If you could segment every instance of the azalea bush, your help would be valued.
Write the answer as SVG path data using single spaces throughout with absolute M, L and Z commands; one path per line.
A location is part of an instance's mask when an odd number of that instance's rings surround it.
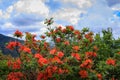
M 63 28 L 64 27 L 59 26 L 55 28 L 50 27 L 53 22 L 51 17 L 50 21 L 46 19 L 45 25 L 46 23 L 48 27 L 48 31 L 43 35 L 40 35 L 41 39 L 39 40 L 36 39 L 36 35 L 26 32 L 24 43 L 25 44 L 21 44 L 21 43 L 17 41 L 11 42 L 8 43 L 6 47 L 7 48 L 11 50 L 16 50 L 19 55 L 19 57 L 7 60 L 8 61 L 3 64 L 7 65 L 6 69 L 7 73 L 1 74 L 1 76 L 5 75 L 0 79 L 7 80 L 119 80 L 120 78 L 120 49 L 119 44 L 120 46 L 120 40 L 115 40 L 112 35 L 112 33 L 110 29 L 106 30 L 103 30 L 103 35 L 101 38 L 100 34 L 95 34 L 87 29 L 89 28 L 84 28 L 81 30 L 76 30 L 73 26 L 69 26 L 69 25 Z M 23 33 L 18 30 L 14 33 L 14 36 L 18 38 L 22 38 L 23 37 Z M 48 37 L 51 41 L 51 42 L 47 42 Z M 51 45 L 52 42 L 52 46 Z

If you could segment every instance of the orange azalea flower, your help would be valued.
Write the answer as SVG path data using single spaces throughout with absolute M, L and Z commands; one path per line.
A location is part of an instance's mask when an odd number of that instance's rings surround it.
M 46 49 L 49 45 L 49 43 L 45 42 L 44 41 L 44 46 Z
M 73 48 L 72 46 L 73 50 L 78 51 L 79 50 L 79 46 L 73 46 Z
M 92 37 L 88 39 L 90 41 L 88 42 L 93 42 L 93 38 Z
M 7 66 L 10 67 L 11 67 L 12 63 L 12 61 L 10 60 L 7 61 Z
M 31 53 L 31 49 L 26 47 L 24 47 L 23 51 L 29 53 Z
M 55 48 L 51 50 L 50 49 L 50 54 L 55 54 L 57 51 Z
M 80 78 L 87 78 L 88 76 L 88 74 L 86 70 L 82 70 L 78 72 L 80 73 L 78 74 L 82 77 Z
M 59 57 L 55 56 L 52 60 L 52 62 L 56 62 L 61 64 L 62 63 L 63 63 L 60 59 Z
M 117 53 L 120 54 L 120 52 Z
M 69 26 L 65 27 L 72 31 L 74 31 L 74 27 L 72 26 Z
M 107 59 L 106 64 L 115 66 L 116 61 L 113 59 Z
M 86 57 L 97 57 L 97 54 L 94 52 L 86 52 L 85 55 L 86 53 Z
M 45 74 L 47 74 L 47 77 L 51 78 L 53 74 L 53 71 L 51 66 L 48 66 L 45 71 Z
M 19 58 L 14 62 L 13 62 L 9 60 L 7 63 L 8 67 L 12 67 L 12 69 L 20 69 L 21 67 L 21 62 Z
M 61 32 L 66 33 L 66 29 L 65 28 L 61 30 L 63 31 Z
M 9 42 L 7 46 L 5 47 L 11 50 L 13 50 L 15 47 L 20 46 L 21 46 L 21 43 L 19 42 Z
M 62 30 L 62 27 L 60 26 L 56 29 L 61 30 Z
M 45 36 L 43 35 L 39 36 L 43 39 L 45 39 Z
M 21 67 L 19 63 L 15 62 L 14 61 L 12 68 L 15 69 L 20 69 Z
M 19 50 L 20 51 L 22 51 L 26 53 L 31 53 L 31 49 L 25 46 L 21 46 Z
M 81 60 L 80 55 L 77 53 L 72 53 L 71 56 L 76 58 L 78 61 Z
M 41 56 L 40 53 L 37 53 L 33 56 L 36 58 L 43 58 L 42 54 Z
M 61 38 L 56 38 L 56 42 L 58 42 L 58 44 L 61 40 Z
M 99 50 L 97 46 L 93 46 L 93 48 L 96 52 L 97 51 Z
M 21 32 L 18 30 L 16 30 L 14 34 L 14 36 L 22 38 L 23 35 L 22 32 Z
M 64 53 L 60 51 L 60 52 L 57 53 L 57 55 L 60 59 L 61 58 L 64 56 Z
M 35 42 L 36 41 L 35 36 L 36 38 L 36 34 L 32 34 L 31 37 L 32 35 L 32 41 Z
M 43 80 L 44 74 L 45 73 L 40 72 L 39 74 L 38 72 L 37 79 L 38 80 Z
M 80 66 L 82 68 L 86 68 L 90 69 L 92 66 L 92 60 L 90 59 L 88 59 L 84 61 Z
M 58 74 L 62 74 L 64 71 L 64 69 L 63 71 L 60 67 L 58 70 Z
M 40 66 L 43 66 L 44 64 L 48 64 L 48 60 L 45 58 L 39 58 L 38 62 Z
M 52 66 L 53 73 L 54 72 L 59 68 L 56 66 Z
M 10 72 L 7 76 L 7 80 L 22 80 L 20 79 L 24 77 L 24 76 L 22 72 Z
M 65 41 L 64 44 L 66 45 L 70 45 L 69 41 Z
M 117 79 L 116 79 L 113 77 L 109 80 L 119 80 Z
M 90 38 L 92 37 L 88 34 L 85 34 L 85 38 L 89 39 Z
M 77 38 L 80 39 L 83 37 L 80 35 L 78 35 Z
M 101 74 L 97 74 L 97 78 L 100 80 L 102 80 L 102 75 Z
M 80 31 L 79 30 L 75 30 L 74 33 L 75 35 L 79 35 L 80 33 Z

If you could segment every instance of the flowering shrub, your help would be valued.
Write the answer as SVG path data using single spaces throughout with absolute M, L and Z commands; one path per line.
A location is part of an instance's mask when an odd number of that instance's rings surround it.
M 118 45 L 114 42 L 115 45 L 113 45 L 113 41 L 114 41 L 116 41 L 111 38 L 110 31 L 103 32 L 104 34 L 102 38 L 101 38 L 99 34 L 94 35 L 94 33 L 88 30 L 90 29 L 86 28 L 83 28 L 80 32 L 79 30 L 75 30 L 73 26 L 67 26 L 63 29 L 60 25 L 59 27 L 53 29 L 49 27 L 47 32 L 45 34 L 47 35 L 41 35 L 42 40 L 37 40 L 35 39 L 36 35 L 34 35 L 26 31 L 26 35 L 25 39 L 24 44 L 22 44 L 16 41 L 14 42 L 9 42 L 7 46 L 5 46 L 9 49 L 13 50 L 17 48 L 17 52 L 18 50 L 19 57 L 7 61 L 8 69 L 9 71 L 4 79 L 11 80 L 119 80 L 120 78 L 120 52 L 119 45 Z M 23 36 L 22 32 L 21 32 L 17 30 L 14 34 L 17 38 L 21 37 Z M 46 41 L 47 37 L 51 38 L 51 42 L 55 43 L 53 44 L 55 45 L 50 46 L 51 44 Z M 49 20 L 46 20 L 46 23 L 48 27 L 53 21 L 50 21 L 53 19 Z

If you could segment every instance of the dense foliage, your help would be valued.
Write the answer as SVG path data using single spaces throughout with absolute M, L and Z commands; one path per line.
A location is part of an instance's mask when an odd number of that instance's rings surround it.
M 102 36 L 99 35 L 101 34 L 95 34 L 87 29 L 89 28 L 84 28 L 81 30 L 77 30 L 72 26 L 67 26 L 64 28 L 60 26 L 55 28 L 50 27 L 53 22 L 51 17 L 51 19 L 50 20 L 46 20 L 45 24 L 46 23 L 48 27 L 48 31 L 44 34 L 46 35 L 41 35 L 42 40 L 38 40 L 34 38 L 37 36 L 26 31 L 26 37 L 24 43 L 25 44 L 22 44 L 16 41 L 14 42 L 9 42 L 7 46 L 6 47 L 11 50 L 16 50 L 19 55 L 19 57 L 10 59 L 6 61 L 0 61 L 0 73 L 4 70 L 4 74 L 0 74 L 0 78 L 4 80 L 55 80 L 119 80 L 120 78 L 120 50 L 120 39 L 115 40 L 113 37 L 112 32 L 110 28 L 107 29 L 102 31 Z M 13 34 L 18 38 L 22 38 L 23 34 L 23 33 L 18 30 Z M 51 41 L 55 45 L 52 47 L 50 47 L 50 43 L 47 42 L 47 37 L 49 37 Z

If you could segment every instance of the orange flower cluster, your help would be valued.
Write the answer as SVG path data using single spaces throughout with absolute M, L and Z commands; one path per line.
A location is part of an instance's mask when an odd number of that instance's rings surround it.
M 38 58 L 43 58 L 43 56 L 39 53 L 35 53 L 34 57 L 40 59 Z
M 95 57 L 93 58 L 97 57 L 97 56 L 96 52 L 85 52 L 87 58 L 90 57 L 88 58 L 92 58 Z
M 63 69 L 56 66 L 48 66 L 45 71 L 46 72 L 42 72 L 38 73 L 37 78 L 37 80 L 48 80 L 53 77 L 54 74 L 61 74 L 68 73 L 68 70 L 67 69 Z M 55 77 L 54 79 L 56 80 Z
M 56 42 L 59 43 L 61 40 L 61 38 L 56 38 Z
M 70 45 L 69 41 L 65 41 L 64 44 L 66 45 Z
M 20 52 L 31 53 L 31 49 L 25 46 L 21 46 L 19 50 Z
M 72 53 L 71 56 L 75 58 L 79 61 L 81 60 L 80 55 L 77 53 Z
M 80 31 L 78 30 L 74 30 L 74 34 L 76 35 L 80 35 Z
M 97 78 L 100 80 L 102 80 L 102 74 L 97 74 Z
M 114 59 L 107 59 L 106 64 L 110 65 L 115 66 L 116 62 Z
M 81 77 L 82 78 L 87 78 L 88 76 L 88 72 L 85 70 L 81 70 L 80 69 L 79 74 Z
M 60 59 L 61 58 L 64 56 L 64 53 L 60 51 L 58 53 L 57 51 L 57 55 Z
M 72 26 L 68 26 L 65 28 L 71 30 L 69 31 L 74 31 L 74 27 Z
M 90 33 L 85 34 L 85 38 L 89 40 L 89 42 L 93 42 L 93 35 L 92 37 L 93 33 L 92 32 L 88 32 Z
M 50 49 L 50 54 L 54 55 L 57 51 L 55 48 L 51 50 Z
M 14 36 L 22 38 L 23 35 L 22 32 L 21 32 L 18 30 L 16 30 L 14 34 Z
M 6 47 L 7 48 L 11 50 L 15 50 L 13 49 L 22 45 L 21 44 L 20 42 L 16 42 L 12 41 L 13 42 L 9 42 Z
M 45 39 L 45 36 L 43 35 L 39 36 L 43 39 Z
M 19 58 L 14 62 L 13 62 L 9 60 L 7 63 L 8 67 L 13 67 L 11 68 L 15 70 L 16 69 L 20 69 L 21 67 L 21 60 Z
M 46 64 L 48 64 L 48 60 L 45 58 L 39 58 L 38 62 L 40 66 L 42 66 Z
M 56 62 L 60 64 L 62 64 L 64 62 L 62 61 L 61 60 L 58 56 L 54 56 L 52 59 L 49 60 L 53 63 L 57 63 Z
M 79 50 L 79 46 L 73 46 L 73 48 L 72 46 L 73 50 L 77 52 Z
M 98 51 L 99 50 L 97 46 L 93 46 L 94 51 Z
M 41 55 L 39 54 L 41 53 L 36 53 L 34 57 L 38 59 L 39 60 L 37 60 L 39 65 L 42 66 L 46 64 L 48 64 L 48 60 Z
M 24 77 L 23 73 L 19 72 L 12 72 L 8 74 L 7 79 L 8 80 L 20 80 Z
M 94 62 L 90 59 L 88 59 L 84 61 L 80 66 L 82 68 L 86 68 L 90 69 L 92 66 L 92 62 Z

